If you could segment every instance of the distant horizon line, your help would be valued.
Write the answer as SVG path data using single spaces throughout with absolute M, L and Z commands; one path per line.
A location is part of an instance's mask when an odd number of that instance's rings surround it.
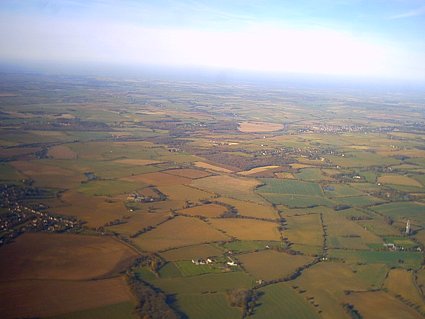
M 425 80 L 385 78 L 381 77 L 329 74 L 278 72 L 236 69 L 228 68 L 215 68 L 204 66 L 188 66 L 141 64 L 123 64 L 83 62 L 17 61 L 0 61 L 0 73 L 10 73 L 33 75 L 38 74 L 48 76 L 80 76 L 97 77 L 95 76 L 142 78 L 149 80 L 162 80 L 201 81 L 228 84 L 242 83 L 263 84 L 301 84 L 333 86 L 353 88 L 364 88 L 371 85 L 375 88 L 398 88 L 403 90 L 410 89 L 425 89 Z

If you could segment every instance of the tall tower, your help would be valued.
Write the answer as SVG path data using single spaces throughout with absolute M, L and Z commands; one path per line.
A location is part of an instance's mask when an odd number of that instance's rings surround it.
M 407 235 L 409 235 L 411 231 L 410 220 L 408 220 L 406 224 L 406 231 L 405 231 Z

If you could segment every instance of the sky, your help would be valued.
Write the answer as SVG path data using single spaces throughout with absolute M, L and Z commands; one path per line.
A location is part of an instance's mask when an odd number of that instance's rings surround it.
M 213 1 L 175 0 L 119 0 L 0 0 L 0 63 L 53 63 L 65 65 L 99 63 L 114 65 L 220 69 L 268 72 L 275 74 L 303 74 L 407 80 L 425 82 L 425 0 L 217 0 Z

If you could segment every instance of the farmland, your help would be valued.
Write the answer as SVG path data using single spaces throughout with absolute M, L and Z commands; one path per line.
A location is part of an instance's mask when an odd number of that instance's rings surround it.
M 265 86 L 151 80 L 29 75 L 5 75 L 0 81 L 12 92 L 0 93 L 0 247 L 0 312 L 3 318 L 45 317 L 61 319 L 80 318 L 321 318 L 327 319 L 374 318 L 418 318 L 424 316 L 425 180 L 423 94 L 413 97 L 401 94 L 292 88 L 272 89 Z

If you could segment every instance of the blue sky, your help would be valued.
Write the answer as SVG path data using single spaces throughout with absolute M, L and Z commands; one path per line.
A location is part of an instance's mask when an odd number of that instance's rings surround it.
M 119 1 L 107 0 L 82 1 L 78 0 L 0 0 L 0 62 L 26 62 L 85 63 L 98 62 L 119 65 L 147 65 L 201 67 L 261 71 L 280 73 L 322 74 L 421 81 L 425 80 L 425 0 L 317 0 L 277 1 L 255 0 L 179 1 L 167 0 L 149 1 L 123 0 Z

